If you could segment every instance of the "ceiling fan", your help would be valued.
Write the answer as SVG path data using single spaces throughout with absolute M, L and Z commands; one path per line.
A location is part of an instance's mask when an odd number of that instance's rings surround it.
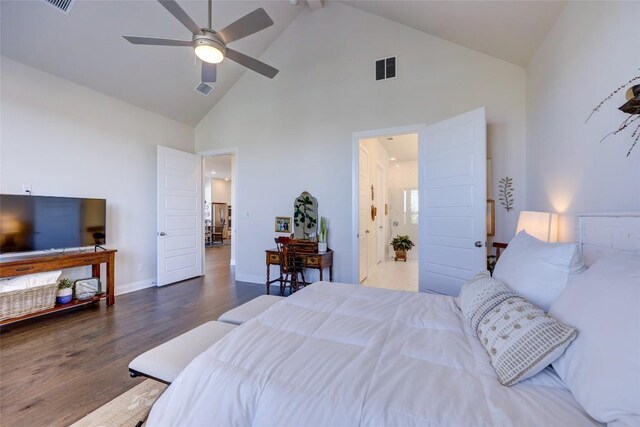
M 188 46 L 193 48 L 197 57 L 202 60 L 201 82 L 215 82 L 217 75 L 217 64 L 227 58 L 269 78 L 274 78 L 279 70 L 249 56 L 227 47 L 227 44 L 251 35 L 269 27 L 275 24 L 263 8 L 259 8 L 230 24 L 222 30 L 217 32 L 211 28 L 212 14 L 212 0 L 208 0 L 208 28 L 200 28 L 186 13 L 175 0 L 157 0 L 161 5 L 188 29 L 192 32 L 192 40 L 180 40 L 146 37 L 122 36 L 132 44 L 143 45 L 168 46 Z

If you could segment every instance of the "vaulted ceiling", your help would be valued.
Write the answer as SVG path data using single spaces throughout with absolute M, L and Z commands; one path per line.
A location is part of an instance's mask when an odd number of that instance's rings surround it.
M 199 82 L 199 68 L 191 48 L 135 46 L 123 40 L 122 35 L 153 36 L 167 38 L 190 39 L 189 31 L 154 0 L 105 1 L 77 0 L 67 16 L 40 0 L 1 0 L 0 5 L 0 54 L 25 64 L 189 125 L 195 125 L 236 82 L 246 70 L 233 62 L 226 61 L 219 67 L 218 80 L 212 94 L 206 97 L 192 90 Z M 451 1 L 357 0 L 344 2 L 354 7 L 519 65 L 526 65 L 564 7 L 564 1 Z M 241 1 L 213 1 L 213 28 L 219 29 L 258 7 L 263 7 L 274 20 L 275 25 L 259 33 L 233 43 L 232 48 L 259 58 L 307 5 L 305 1 L 293 2 L 285 0 Z M 206 26 L 207 0 L 177 0 L 186 12 L 200 25 Z M 314 0 L 310 4 L 317 9 L 322 2 Z
M 207 97 L 193 90 L 200 81 L 200 67 L 196 60 L 193 49 L 188 47 L 135 46 L 123 39 L 122 35 L 150 36 L 188 40 L 192 38 L 190 32 L 158 3 L 151 0 L 103 1 L 77 0 L 67 16 L 40 0 L 2 0 L 0 4 L 0 29 L 1 53 L 20 62 L 189 125 L 196 125 L 247 69 L 233 62 L 226 61 L 220 66 L 215 90 Z M 287 1 L 216 1 L 213 5 L 213 29 L 220 29 L 258 7 L 263 7 L 275 22 L 274 26 L 232 44 L 233 49 L 258 58 L 293 20 L 305 5 L 293 6 Z M 207 1 L 178 1 L 183 8 L 202 28 L 207 24 Z

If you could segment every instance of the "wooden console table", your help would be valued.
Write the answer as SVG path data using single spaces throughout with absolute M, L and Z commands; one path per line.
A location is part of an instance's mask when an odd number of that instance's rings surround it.
M 329 280 L 333 282 L 333 250 L 330 249 L 325 252 L 311 253 L 298 253 L 299 256 L 306 256 L 305 266 L 306 268 L 319 270 L 319 276 L 321 282 L 323 279 L 323 270 L 328 267 L 329 271 Z M 275 265 L 280 266 L 280 255 L 277 248 L 265 250 L 266 255 L 267 281 L 266 279 L 267 294 L 270 294 L 270 285 L 276 282 L 280 282 L 280 278 L 270 280 L 270 266 Z
M 5 278 L 82 266 L 92 266 L 92 277 L 100 277 L 100 265 L 105 262 L 106 268 L 106 292 L 96 296 L 92 299 L 80 301 L 74 300 L 67 304 L 57 305 L 52 308 L 18 317 L 2 320 L 0 326 L 23 320 L 80 306 L 95 303 L 105 298 L 108 306 L 115 304 L 114 286 L 115 256 L 117 250 L 111 249 L 94 252 L 83 252 L 77 251 L 62 253 L 35 255 L 0 261 L 0 278 Z

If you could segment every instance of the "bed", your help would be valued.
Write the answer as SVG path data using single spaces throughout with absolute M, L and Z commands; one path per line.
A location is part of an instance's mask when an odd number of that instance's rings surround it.
M 154 405 L 148 420 L 148 426 L 206 425 L 263 426 L 376 426 L 380 425 L 477 426 L 592 426 L 603 425 L 591 417 L 575 399 L 551 367 L 511 387 L 501 386 L 487 353 L 462 316 L 455 297 L 360 287 L 352 284 L 318 282 L 276 304 L 259 316 L 237 328 L 192 361 Z M 592 247 L 594 238 L 592 233 L 588 238 Z

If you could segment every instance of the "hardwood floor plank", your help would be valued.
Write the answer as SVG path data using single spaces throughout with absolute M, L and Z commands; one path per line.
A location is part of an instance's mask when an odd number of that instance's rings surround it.
M 103 301 L 100 305 L 7 326 L 0 332 L 0 425 L 5 426 L 67 426 L 136 385 L 144 379 L 130 379 L 127 367 L 129 362 L 138 355 L 205 322 L 216 319 L 224 312 L 264 293 L 264 285 L 235 282 L 233 271 L 229 266 L 230 245 L 206 249 L 206 276 L 159 288 L 151 288 L 119 296 L 115 306 L 106 308 Z

